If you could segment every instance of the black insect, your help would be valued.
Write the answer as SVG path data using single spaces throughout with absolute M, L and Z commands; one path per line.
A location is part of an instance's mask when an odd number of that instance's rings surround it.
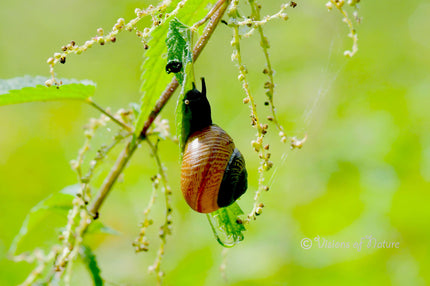
M 171 60 L 173 61 L 169 61 L 165 68 L 167 73 L 169 74 L 173 72 L 173 73 L 177 73 L 181 71 L 182 69 L 182 62 L 175 60 Z

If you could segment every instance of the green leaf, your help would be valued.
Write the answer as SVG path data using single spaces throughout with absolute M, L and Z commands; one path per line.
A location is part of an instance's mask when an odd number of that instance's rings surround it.
M 142 66 L 143 73 L 142 74 L 142 85 L 141 90 L 143 93 L 140 103 L 140 111 L 135 123 L 135 138 L 139 136 L 144 124 L 157 100 L 169 82 L 171 81 L 172 75 L 168 75 L 165 71 L 166 60 L 162 58 L 166 51 L 164 43 L 168 28 L 168 24 L 166 23 L 154 29 L 151 35 L 151 40 L 148 41 L 149 48 L 145 55 L 145 59 Z M 169 18 L 166 22 L 170 22 Z
M 0 106 L 3 105 L 15 104 L 28 102 L 56 100 L 65 99 L 84 100 L 93 95 L 95 90 L 95 83 L 88 80 L 84 80 L 80 81 L 72 79 L 60 79 L 64 83 L 59 87 L 53 86 L 49 87 L 45 86 L 45 82 L 48 78 L 40 76 L 33 77 L 26 75 L 27 76 L 8 79 L 0 79 Z
M 218 210 L 207 215 L 210 224 L 216 238 L 219 243 L 224 247 L 232 247 L 234 246 L 244 239 L 243 231 L 246 230 L 243 224 L 236 221 L 240 216 L 244 214 L 239 206 L 236 202 L 231 205 L 227 207 L 218 209 Z
M 174 61 L 178 61 L 182 63 L 184 67 L 188 64 L 192 62 L 192 48 L 191 32 L 189 28 L 182 23 L 176 18 L 169 22 L 169 30 L 167 36 L 166 42 L 168 54 L 167 55 L 167 62 Z M 184 72 L 185 68 L 183 70 L 175 74 L 178 81 L 183 86 Z
M 170 21 L 175 18 L 173 14 L 161 25 L 155 28 L 151 34 L 151 38 L 147 44 L 149 48 L 144 55 L 145 59 L 142 65 L 142 88 L 141 86 L 142 96 L 140 102 L 140 112 L 134 124 L 135 128 L 134 139 L 139 136 L 144 124 L 156 102 L 159 97 L 173 77 L 172 75 L 166 73 L 165 68 L 167 61 L 166 56 L 167 52 L 166 40 Z M 211 3 L 215 2 L 215 0 L 188 0 L 177 14 L 176 18 L 186 25 L 196 22 L 205 16 Z M 172 1 L 171 7 L 175 7 L 180 1 Z
M 191 118 L 184 117 L 185 112 L 185 108 L 184 99 L 186 92 L 192 89 L 192 84 L 194 81 L 193 66 L 191 61 L 185 66 L 185 74 L 184 83 L 182 87 L 181 92 L 178 98 L 176 107 L 175 116 L 177 134 L 181 155 L 182 156 L 183 151 L 185 147 L 185 142 L 189 136 L 190 130 L 190 122 Z
M 68 211 L 72 208 L 73 204 L 72 203 L 75 196 L 80 189 L 80 185 L 71 185 L 56 193 L 52 194 L 32 208 L 27 215 L 19 232 L 15 237 L 9 251 L 11 255 L 15 255 L 18 250 L 20 252 L 33 250 L 29 248 L 41 245 L 46 244 L 46 236 L 52 237 L 56 238 L 58 233 L 54 225 L 62 226 L 66 223 Z M 40 235 L 44 235 L 44 238 L 40 238 Z
M 176 120 L 177 132 L 181 154 L 183 151 L 186 140 L 188 137 L 190 128 L 189 127 L 190 118 L 184 118 L 184 111 L 185 107 L 184 102 L 184 97 L 187 91 L 191 90 L 194 79 L 192 56 L 192 46 L 191 33 L 190 29 L 175 18 L 170 23 L 168 35 L 166 42 L 168 50 L 168 61 L 174 60 L 179 61 L 183 64 L 184 68 L 183 70 L 175 74 L 178 81 L 182 86 L 181 92 L 178 98 L 176 109 Z
M 82 245 L 80 249 L 80 255 L 84 263 L 88 269 L 92 277 L 95 286 L 100 286 L 104 285 L 104 281 L 100 275 L 101 271 L 98 265 L 95 254 L 92 252 L 91 248 L 85 245 Z

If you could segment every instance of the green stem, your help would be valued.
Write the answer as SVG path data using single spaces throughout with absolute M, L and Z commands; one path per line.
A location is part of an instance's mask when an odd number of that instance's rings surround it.
M 121 153 L 111 171 L 104 181 L 102 186 L 93 201 L 88 210 L 90 215 L 95 219 L 98 217 L 98 213 L 100 208 L 119 176 L 120 175 L 139 144 L 140 140 L 137 141 L 136 144 L 131 144 L 132 140 L 130 140 L 127 145 Z
M 268 97 L 271 108 L 273 119 L 273 121 L 279 130 L 283 131 L 282 126 L 278 122 L 275 109 L 274 102 L 273 104 L 274 86 L 273 71 L 270 59 L 268 50 L 269 46 L 267 38 L 264 34 L 262 26 L 258 25 L 257 29 L 259 33 L 261 41 L 260 43 L 264 53 L 267 65 L 267 72 L 269 79 L 269 85 L 268 90 L 266 93 L 267 97 Z M 260 12 L 258 7 L 254 0 L 249 0 L 250 5 L 252 13 L 255 17 L 254 20 L 259 21 L 261 20 Z
M 133 128 L 125 123 L 117 119 L 103 108 L 92 100 L 93 99 L 89 98 L 85 100 L 87 101 L 86 102 L 108 117 L 114 122 L 119 125 L 119 126 L 132 133 L 133 133 Z

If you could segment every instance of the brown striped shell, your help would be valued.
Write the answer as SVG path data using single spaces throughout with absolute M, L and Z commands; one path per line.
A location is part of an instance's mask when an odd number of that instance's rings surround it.
M 219 209 L 217 202 L 218 194 L 225 170 L 232 154 L 235 148 L 232 138 L 222 129 L 216 125 L 212 125 L 195 132 L 189 137 L 185 146 L 181 170 L 181 187 L 183 195 L 190 207 L 196 211 L 202 213 L 209 213 Z

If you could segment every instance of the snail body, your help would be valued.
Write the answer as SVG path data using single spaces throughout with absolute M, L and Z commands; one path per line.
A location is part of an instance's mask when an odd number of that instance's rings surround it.
M 210 106 L 206 96 L 206 91 L 204 79 L 202 79 L 202 93 L 194 88 L 185 95 L 184 102 L 186 106 L 184 116 L 189 119 L 190 134 L 186 141 L 181 170 L 181 189 L 184 197 L 189 206 L 195 211 L 203 213 L 210 213 L 222 207 L 226 207 L 238 199 L 247 190 L 247 173 L 243 156 L 235 146 L 231 137 L 221 128 L 216 125 L 212 124 Z

